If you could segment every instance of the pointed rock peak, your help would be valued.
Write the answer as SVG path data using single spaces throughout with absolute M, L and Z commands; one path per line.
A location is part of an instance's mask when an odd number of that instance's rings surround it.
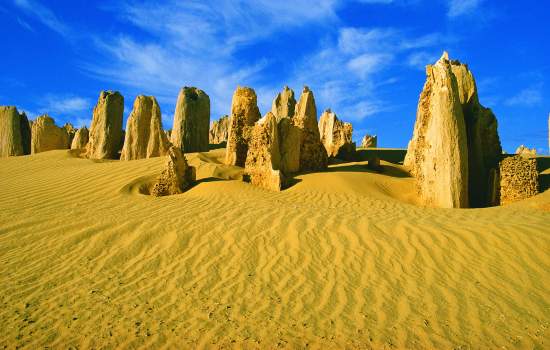
M 306 85 L 304 85 L 302 93 L 305 93 L 310 92 L 310 88 Z
M 449 55 L 447 51 L 444 51 L 440 59 L 441 60 L 445 60 L 449 61 Z

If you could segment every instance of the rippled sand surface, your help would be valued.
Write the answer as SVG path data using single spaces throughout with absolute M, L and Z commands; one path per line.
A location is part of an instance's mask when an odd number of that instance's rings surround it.
M 299 175 L 295 186 L 275 194 L 235 180 L 241 170 L 222 166 L 223 149 L 187 156 L 198 169 L 199 183 L 183 195 L 155 198 L 140 194 L 140 189 L 162 169 L 164 158 L 125 162 L 115 161 L 97 162 L 78 158 L 66 151 L 53 151 L 30 156 L 0 159 L 0 348 L 259 348 L 486 349 L 548 349 L 550 343 L 550 190 L 529 200 L 503 207 L 465 210 L 432 209 L 415 206 L 413 182 L 398 165 L 384 163 L 384 173 L 368 172 L 362 163 L 333 164 L 327 172 Z

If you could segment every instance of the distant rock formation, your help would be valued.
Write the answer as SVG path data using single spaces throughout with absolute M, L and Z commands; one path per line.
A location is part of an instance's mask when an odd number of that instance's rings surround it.
M 239 86 L 234 93 L 232 100 L 231 114 L 229 123 L 228 136 L 226 151 L 225 163 L 229 165 L 234 165 L 244 167 L 248 151 L 248 144 L 254 123 L 260 119 L 260 113 L 257 104 L 257 97 L 255 92 L 252 88 Z
M 278 131 L 280 155 L 280 170 L 287 176 L 292 173 L 300 171 L 301 130 L 293 124 L 292 119 L 286 117 L 278 119 Z
M 468 146 L 465 122 L 459 95 L 456 79 L 453 74 L 447 53 L 444 53 L 440 60 L 433 65 L 428 65 L 426 69 L 427 79 L 420 97 L 413 137 L 409 144 L 404 164 L 410 168 L 411 174 L 416 177 L 417 190 L 424 205 L 449 208 L 463 208 L 469 206 L 468 187 Z
M 519 155 L 523 155 L 532 156 L 536 155 L 537 153 L 535 148 L 530 149 L 527 147 L 523 145 L 521 145 L 516 149 L 515 153 Z
M 87 147 L 87 157 L 93 159 L 116 159 L 121 148 L 123 140 L 123 133 L 122 128 L 124 105 L 124 98 L 119 92 L 107 91 L 101 91 L 97 104 L 94 109 L 89 135 L 89 141 Z
M 71 144 L 71 149 L 85 149 L 89 139 L 89 132 L 88 127 L 84 126 L 79 129 L 76 132 Z
M 189 166 L 183 153 L 179 147 L 171 146 L 168 151 L 168 159 L 164 169 L 158 178 L 151 191 L 151 195 L 156 196 L 164 196 L 178 194 L 182 193 L 190 187 L 196 179 L 196 172 L 194 167 Z
M 530 159 L 523 157 L 520 154 L 515 156 L 507 157 L 500 162 L 500 203 L 503 205 L 513 202 L 531 197 L 539 193 L 538 173 L 535 159 Z
M 42 115 L 33 122 L 31 134 L 31 153 L 34 154 L 47 151 L 59 149 L 68 149 L 69 145 L 68 141 L 69 137 L 65 128 L 56 126 L 54 119 L 47 115 Z
M 203 91 L 194 87 L 183 87 L 178 96 L 174 117 L 173 127 L 171 135 L 171 141 L 174 146 L 178 147 L 186 153 L 197 152 L 207 152 L 209 148 L 210 105 L 210 100 L 208 95 Z
M 285 177 L 280 169 L 280 162 L 281 162 L 278 127 L 276 118 L 270 111 L 264 117 L 257 122 L 252 130 L 245 167 L 245 173 L 249 176 L 251 184 L 270 190 L 279 191 L 283 188 L 285 181 Z
M 317 113 L 314 96 L 311 90 L 306 85 L 303 90 L 296 108 L 293 122 L 301 131 L 300 154 L 300 171 L 313 171 L 325 169 L 328 163 L 327 153 L 321 141 L 319 131 L 317 120 Z
M 352 140 L 352 136 L 353 128 L 351 123 L 346 123 L 338 119 L 335 113 L 328 109 L 321 115 L 318 126 L 321 140 L 326 150 L 328 156 L 343 159 L 350 159 L 356 149 L 355 143 Z
M 502 151 L 497 130 L 497 121 L 491 110 L 480 105 L 474 78 L 467 66 L 457 61 L 450 61 L 446 51 L 439 61 L 432 65 L 427 66 L 427 79 L 420 97 L 413 137 L 409 144 L 405 164 L 416 178 L 418 192 L 425 205 L 450 208 L 481 207 L 491 205 L 492 191 L 491 170 L 497 168 Z
M 209 144 L 220 144 L 227 141 L 228 136 L 229 122 L 229 116 L 225 115 L 218 120 L 213 122 L 209 132 Z
M 277 94 L 275 98 L 272 103 L 272 109 L 271 111 L 278 121 L 283 118 L 292 118 L 295 113 L 296 99 L 295 101 L 294 91 L 287 86 L 284 86 L 283 91 Z
M 168 140 L 171 142 L 171 130 L 164 130 L 165 134 L 166 135 Z
M 77 131 L 71 123 L 65 123 L 65 125 L 63 127 L 67 133 L 68 137 L 68 147 L 66 148 L 70 148 L 70 147 Z
M 20 114 L 14 106 L 0 106 L 0 157 L 18 156 L 30 154 L 30 132 L 29 123 L 24 112 Z
M 377 135 L 372 135 L 366 134 L 363 138 L 361 143 L 361 147 L 364 148 L 376 148 L 377 146 Z
M 169 147 L 169 142 L 163 129 L 161 117 L 161 111 L 156 99 L 152 96 L 147 96 L 139 95 L 135 100 L 132 112 L 128 118 L 126 128 L 124 145 L 121 154 L 120 160 L 132 160 L 162 156 L 166 155 Z

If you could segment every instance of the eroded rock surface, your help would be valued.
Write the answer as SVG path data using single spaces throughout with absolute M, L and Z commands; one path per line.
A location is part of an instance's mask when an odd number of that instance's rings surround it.
M 377 135 L 370 135 L 368 134 L 364 136 L 361 143 L 361 147 L 364 148 L 376 148 L 377 146 Z
M 271 111 L 278 121 L 284 118 L 292 118 L 295 113 L 296 99 L 295 101 L 294 91 L 287 86 L 285 86 L 281 92 L 277 94 L 275 98 L 272 103 L 272 109 Z
M 451 68 L 451 63 L 445 53 L 437 63 L 426 67 L 427 78 L 418 105 L 416 122 L 412 139 L 409 143 L 404 165 L 409 167 L 411 173 L 416 179 L 417 191 L 423 204 L 430 206 L 449 208 L 461 208 L 469 206 L 468 187 L 468 146 L 465 121 L 460 100 L 458 85 Z
M 213 122 L 209 132 L 209 144 L 220 144 L 227 141 L 228 137 L 229 122 L 230 120 L 229 116 L 225 115 L 218 120 Z
M 174 117 L 174 121 L 171 136 L 171 143 L 186 153 L 197 152 L 207 152 L 209 148 L 210 107 L 210 100 L 208 95 L 203 91 L 195 87 L 183 87 L 178 96 Z
M 146 96 L 140 95 L 135 100 L 132 112 L 128 118 L 125 134 L 125 139 L 120 158 L 122 160 L 131 160 L 157 157 L 166 155 L 169 147 L 169 142 L 163 129 L 161 117 L 161 111 L 156 99 L 152 96 Z
M 119 92 L 107 91 L 102 91 L 93 112 L 93 117 L 89 133 L 89 141 L 87 147 L 87 157 L 94 159 L 116 159 L 124 141 L 122 128 L 124 105 L 124 98 Z
M 519 155 L 523 155 L 532 156 L 537 154 L 536 149 L 534 148 L 531 149 L 523 145 L 521 145 L 517 148 L 515 153 Z
M 352 157 L 355 151 L 355 144 L 352 140 L 353 127 L 351 123 L 346 123 L 338 119 L 335 113 L 328 109 L 321 115 L 318 126 L 320 134 L 321 140 L 329 157 L 334 157 L 344 159 L 348 159 Z
M 194 167 L 189 166 L 183 153 L 179 147 L 171 146 L 168 151 L 168 158 L 164 169 L 157 179 L 151 191 L 151 195 L 159 197 L 183 193 L 186 190 L 191 186 L 196 179 L 196 172 Z
M 89 131 L 87 127 L 83 126 L 77 130 L 71 144 L 71 149 L 85 149 L 89 139 Z
M 424 204 L 432 206 L 457 208 L 462 207 L 482 207 L 492 205 L 493 185 L 491 178 L 491 169 L 497 169 L 502 151 L 497 130 L 497 121 L 491 110 L 482 106 L 479 102 L 477 90 L 473 76 L 467 65 L 449 59 L 448 54 L 444 53 L 440 60 L 433 65 L 427 66 L 427 79 L 420 97 L 414 133 L 404 163 L 416 178 L 418 191 Z
M 69 137 L 65 128 L 56 126 L 54 119 L 47 115 L 42 115 L 33 122 L 31 134 L 31 152 L 32 154 L 59 149 L 69 149 Z
M 252 130 L 254 123 L 260 119 L 260 113 L 257 104 L 257 97 L 255 92 L 252 88 L 239 86 L 234 93 L 232 100 L 231 114 L 229 122 L 228 137 L 226 152 L 225 163 L 229 165 L 234 165 L 244 167 L 248 151 L 248 143 L 250 139 Z
M 0 157 L 19 156 L 27 154 L 30 154 L 30 127 L 25 113 L 20 114 L 14 106 L 0 106 Z
M 536 160 L 527 158 L 519 155 L 507 157 L 500 162 L 500 203 L 503 205 L 531 197 L 539 193 L 539 181 L 538 183 L 539 174 L 537 170 Z
M 283 173 L 280 169 L 281 160 L 280 149 L 280 141 L 277 120 L 275 116 L 269 111 L 262 119 L 257 122 L 252 130 L 245 167 L 245 173 L 249 176 L 251 184 L 270 190 L 279 191 L 285 186 L 285 177 Z
M 328 162 L 327 153 L 320 137 L 317 119 L 317 112 L 313 93 L 306 85 L 303 90 L 296 108 L 293 120 L 294 125 L 298 127 L 301 131 L 300 154 L 300 171 L 313 171 L 326 169 Z

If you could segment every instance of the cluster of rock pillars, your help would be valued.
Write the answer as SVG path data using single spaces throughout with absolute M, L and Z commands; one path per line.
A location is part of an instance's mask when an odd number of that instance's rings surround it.
M 154 96 L 139 96 L 135 99 L 132 111 L 123 130 L 124 97 L 118 92 L 102 91 L 94 110 L 90 128 L 75 129 L 70 123 L 58 128 L 50 116 L 44 115 L 31 122 L 13 106 L 0 107 L 0 157 L 27 155 L 57 149 L 76 149 L 89 159 L 118 159 L 126 161 L 153 157 L 168 156 L 166 166 L 152 187 L 151 194 L 161 196 L 182 193 L 195 182 L 195 170 L 187 164 L 184 153 L 209 151 L 210 144 L 226 143 L 225 164 L 244 168 L 244 180 L 262 188 L 279 191 L 285 188 L 294 174 L 326 170 L 330 158 L 354 161 L 357 147 L 352 140 L 353 126 L 342 121 L 329 109 L 323 112 L 318 122 L 314 94 L 305 86 L 297 102 L 292 89 L 285 87 L 273 100 L 271 111 L 261 118 L 255 91 L 251 88 L 238 86 L 233 95 L 230 115 L 224 116 L 210 125 L 210 98 L 204 91 L 194 87 L 183 87 L 178 95 L 172 130 L 163 130 L 160 108 Z M 446 51 L 436 63 L 426 67 L 427 78 L 420 96 L 413 135 L 403 164 L 416 180 L 416 189 L 422 203 L 427 206 L 450 208 L 485 207 L 508 203 L 535 195 L 539 191 L 538 174 L 533 150 L 520 146 L 517 156 L 505 157 L 502 152 L 495 114 L 480 104 L 475 80 L 467 65 L 450 59 Z M 361 147 L 377 147 L 377 135 L 365 135 Z M 373 167 L 380 170 L 379 159 L 372 159 Z

